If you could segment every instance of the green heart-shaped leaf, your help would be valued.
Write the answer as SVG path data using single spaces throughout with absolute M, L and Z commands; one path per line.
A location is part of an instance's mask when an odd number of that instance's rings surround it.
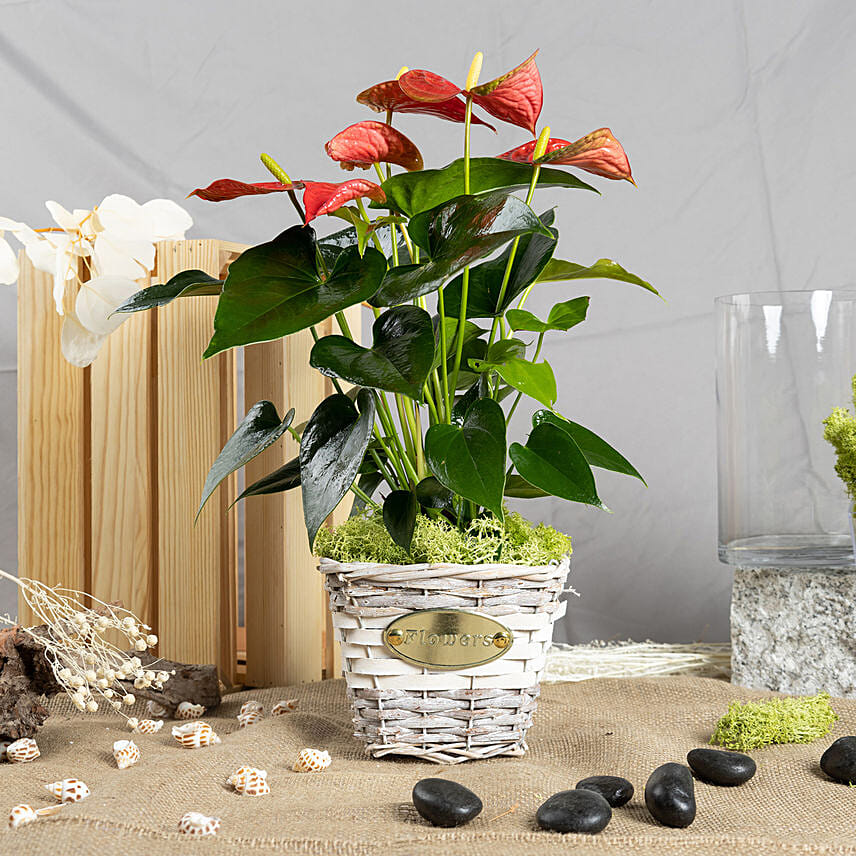
M 433 476 L 429 476 L 422 479 L 416 486 L 414 491 L 416 498 L 422 507 L 440 510 L 446 508 L 451 508 L 453 500 L 453 494 L 445 487 Z
M 356 247 L 347 247 L 338 257 L 328 278 L 321 278 L 316 267 L 316 247 L 313 229 L 297 226 L 287 230 L 272 241 L 247 250 L 231 264 L 214 319 L 214 334 L 203 356 L 209 357 L 227 348 L 277 339 L 311 326 L 348 307 L 368 299 L 379 287 L 386 269 L 385 256 L 374 248 L 367 248 L 362 259 Z
M 383 520 L 386 528 L 395 543 L 409 554 L 419 509 L 419 502 L 412 492 L 405 490 L 395 490 L 388 495 L 383 505 Z
M 524 499 L 549 497 L 551 495 L 543 490 L 534 486 L 518 475 L 509 475 L 506 479 L 505 489 L 504 493 L 506 497 Z
M 519 474 L 530 484 L 560 498 L 604 508 L 598 496 L 593 475 L 584 455 L 570 435 L 553 424 L 545 423 L 534 426 L 525 446 L 514 442 L 508 452 Z
M 317 240 L 317 247 L 328 270 L 333 269 L 338 258 L 343 251 L 351 247 L 358 246 L 358 236 L 356 231 L 352 226 L 343 230 L 336 232 Z
M 355 479 L 370 439 L 375 417 L 374 399 L 370 390 L 360 390 L 357 399 L 358 409 L 348 396 L 336 393 L 322 401 L 311 416 L 301 437 L 299 456 L 304 517 L 311 547 L 319 528 L 349 490 Z
M 413 217 L 408 227 L 411 239 L 429 255 L 429 260 L 421 264 L 405 265 L 393 268 L 388 272 L 380 288 L 369 302 L 375 306 L 390 306 L 406 302 L 438 289 L 444 282 L 467 266 L 491 254 L 504 244 L 518 236 L 538 232 L 550 234 L 529 206 L 516 197 L 501 191 L 477 196 L 465 194 Z
M 553 211 L 549 210 L 540 216 L 540 220 L 550 234 L 540 233 L 522 236 L 518 243 L 502 302 L 499 298 L 512 247 L 508 248 L 498 257 L 470 269 L 467 308 L 467 318 L 485 318 L 499 316 L 538 276 L 548 263 L 556 247 L 558 232 L 550 227 L 553 221 Z M 450 316 L 459 317 L 463 275 L 459 275 L 445 287 L 444 292 L 446 310 Z
M 371 348 L 362 347 L 346 337 L 337 335 L 326 336 L 315 343 L 310 355 L 310 364 L 327 376 L 342 378 L 359 386 L 370 387 L 403 394 L 418 400 L 422 399 L 422 387 L 431 369 L 434 357 L 434 332 L 430 315 L 421 308 L 409 304 L 388 309 L 376 319 L 373 326 L 373 344 Z
M 243 466 L 262 452 L 283 435 L 293 420 L 295 411 L 292 407 L 281 421 L 274 406 L 270 401 L 262 400 L 253 405 L 243 419 L 236 430 L 226 443 L 211 468 L 206 478 L 200 503 L 196 514 L 197 518 L 208 500 L 220 483 L 230 474 Z
M 555 330 L 566 331 L 585 320 L 587 313 L 590 298 L 586 296 L 572 299 L 561 303 L 555 304 L 550 311 L 546 321 L 542 321 L 526 310 L 513 309 L 507 310 L 506 317 L 513 331 L 528 331 L 542 333 Z
M 535 363 L 517 358 L 511 358 L 496 367 L 496 371 L 508 384 L 524 394 L 538 401 L 548 407 L 553 407 L 557 398 L 557 386 L 555 377 L 550 364 L 546 361 Z
M 299 458 L 294 458 L 274 471 L 258 480 L 246 488 L 234 501 L 233 505 L 239 501 L 251 496 L 265 495 L 288 491 L 300 485 L 300 473 Z
M 122 304 L 115 309 L 115 313 L 128 313 L 140 311 L 166 305 L 179 297 L 220 295 L 224 282 L 199 270 L 186 270 L 175 275 L 167 283 L 153 285 L 135 293 Z
M 604 278 L 635 284 L 659 296 L 659 292 L 649 283 L 637 276 L 627 271 L 620 264 L 608 259 L 601 259 L 588 267 L 571 262 L 555 259 L 551 259 L 538 276 L 537 282 L 548 282 L 581 279 Z
M 572 438 L 583 454 L 590 465 L 634 477 L 647 484 L 642 476 L 624 456 L 604 440 L 593 432 L 581 425 L 566 419 L 551 411 L 539 410 L 532 417 L 533 425 L 547 423 L 552 424 L 564 431 Z
M 453 492 L 490 510 L 499 518 L 503 517 L 502 497 L 505 480 L 506 447 L 504 415 L 501 406 L 491 399 L 478 399 L 469 409 L 461 426 L 440 424 L 428 428 L 425 439 L 426 458 L 429 466 L 439 482 Z
M 460 194 L 464 187 L 464 159 L 458 159 L 442 169 L 426 170 L 399 174 L 391 177 L 381 184 L 387 197 L 385 203 L 371 203 L 371 207 L 389 207 L 411 217 L 443 203 Z M 505 161 L 494 158 L 471 158 L 470 163 L 470 190 L 474 195 L 499 189 L 518 190 L 528 188 L 532 175 L 532 169 L 530 165 Z M 542 167 L 539 174 L 538 187 L 560 187 L 589 190 L 598 193 L 596 189 L 565 171 Z

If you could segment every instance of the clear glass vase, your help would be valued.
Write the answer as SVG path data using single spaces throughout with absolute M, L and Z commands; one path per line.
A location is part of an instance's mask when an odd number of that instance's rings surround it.
M 851 377 L 856 373 L 856 291 L 818 290 L 727 295 L 716 299 L 717 334 L 718 481 L 719 557 L 724 563 L 745 566 L 854 568 L 852 505 L 834 469 L 835 453 L 823 437 L 823 421 L 836 406 L 852 407 Z

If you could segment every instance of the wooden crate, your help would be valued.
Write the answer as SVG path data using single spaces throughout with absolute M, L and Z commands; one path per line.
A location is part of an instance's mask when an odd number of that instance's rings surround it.
M 161 655 L 186 662 L 217 663 L 225 680 L 259 686 L 298 683 L 333 675 L 337 660 L 321 583 L 304 529 L 299 491 L 248 500 L 245 504 L 243 550 L 246 631 L 237 622 L 239 548 L 238 513 L 225 510 L 237 492 L 233 476 L 213 496 L 195 525 L 193 520 L 206 472 L 247 408 L 261 398 L 272 400 L 282 414 L 293 405 L 301 422 L 332 389 L 330 381 L 309 367 L 310 334 L 244 348 L 244 389 L 240 403 L 236 353 L 228 352 L 204 361 L 200 358 L 211 333 L 216 297 L 179 300 L 166 307 L 132 316 L 110 337 L 93 365 L 83 370 L 67 364 L 60 353 L 61 320 L 53 305 L 51 276 L 36 271 L 23 255 L 18 288 L 18 425 L 19 575 L 86 591 L 105 601 L 120 601 L 155 629 Z M 215 240 L 160 242 L 152 282 L 163 282 L 182 269 L 194 268 L 223 277 L 242 247 Z M 248 484 L 294 455 L 296 443 L 289 437 L 246 467 Z M 349 311 L 352 328 L 359 331 L 359 306 Z M 19 621 L 32 621 L 25 604 L 19 602 Z M 319 333 L 333 332 L 330 320 L 320 325 Z M 348 515 L 344 503 L 334 519 Z

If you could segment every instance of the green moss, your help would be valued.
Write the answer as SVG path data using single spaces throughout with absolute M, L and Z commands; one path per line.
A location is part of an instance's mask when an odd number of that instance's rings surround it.
M 718 722 L 710 743 L 723 746 L 729 749 L 744 751 L 764 747 L 772 744 L 795 743 L 809 743 L 828 734 L 838 717 L 829 705 L 829 695 L 824 693 L 809 697 L 775 698 L 768 701 L 742 703 L 734 700 L 729 706 L 728 711 Z
M 838 407 L 834 409 L 831 414 L 824 422 L 824 437 L 834 448 L 837 454 L 837 461 L 835 465 L 835 471 L 843 482 L 851 499 L 856 501 L 856 417 L 852 416 L 847 409 Z M 851 382 L 855 409 L 856 407 L 856 375 Z
M 463 533 L 443 518 L 435 519 L 421 514 L 418 518 L 409 555 L 392 541 L 379 515 L 363 514 L 352 518 L 333 529 L 323 528 L 318 532 L 314 547 L 316 555 L 343 562 L 373 562 L 394 564 L 431 563 L 477 564 L 495 562 L 536 566 L 548 564 L 571 552 L 571 538 L 542 523 L 534 526 L 515 512 L 506 513 L 504 527 L 498 519 L 490 517 L 476 519 Z

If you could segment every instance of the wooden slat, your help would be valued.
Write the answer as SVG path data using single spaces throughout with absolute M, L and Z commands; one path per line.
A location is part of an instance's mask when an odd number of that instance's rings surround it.
M 246 684 L 253 686 L 286 685 L 290 683 L 286 662 L 286 603 L 285 494 L 275 494 L 248 499 L 245 503 L 244 551 L 244 583 L 247 663 Z M 292 406 L 285 386 L 285 346 L 281 340 L 249 346 L 244 349 L 244 412 L 260 399 L 272 400 L 281 416 Z M 244 470 L 247 486 L 277 468 L 285 461 L 282 443 L 278 443 L 248 464 Z
M 83 590 L 87 584 L 88 533 L 87 529 L 88 471 L 86 456 L 88 448 L 88 430 L 86 422 L 86 372 L 70 365 L 62 358 L 60 347 L 61 319 L 56 312 L 52 295 L 53 277 L 34 270 L 28 259 L 22 253 L 18 289 L 18 562 L 20 575 Z M 30 611 L 19 600 L 19 621 L 33 623 Z
M 235 671 L 233 662 L 224 651 L 234 647 L 234 573 L 232 544 L 237 535 L 226 528 L 236 526 L 236 515 L 226 515 L 225 508 L 234 492 L 234 479 L 229 479 L 213 497 L 194 526 L 194 516 L 206 473 L 234 426 L 228 424 L 232 405 L 224 403 L 234 394 L 234 356 L 228 353 L 203 361 L 201 357 L 211 333 L 216 297 L 181 300 L 158 310 L 157 345 L 157 433 L 158 553 L 159 571 L 158 600 L 161 653 L 169 658 L 190 662 L 217 662 L 227 677 Z M 216 276 L 221 270 L 217 241 L 162 242 L 158 247 L 157 278 L 162 282 L 183 269 L 196 268 Z M 226 646 L 220 634 L 228 635 L 231 641 Z
M 157 561 L 155 460 L 157 439 L 154 338 L 156 315 L 148 312 L 131 315 L 108 339 L 90 369 L 91 455 L 91 593 L 105 602 L 119 601 L 159 632 L 157 609 Z

